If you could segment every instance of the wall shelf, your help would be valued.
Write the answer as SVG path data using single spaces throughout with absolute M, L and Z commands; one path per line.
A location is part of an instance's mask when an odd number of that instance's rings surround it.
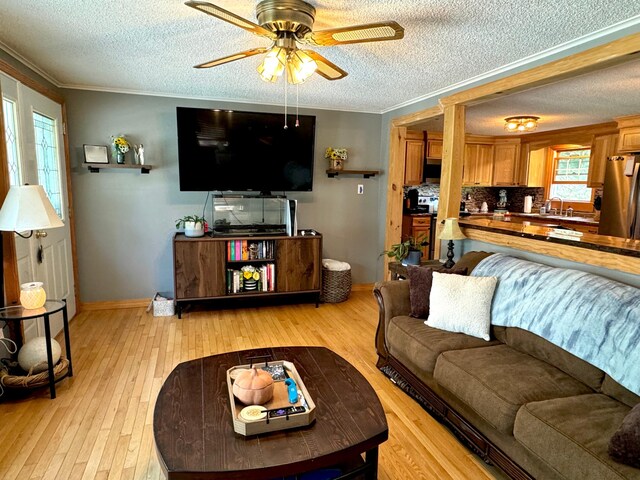
M 143 174 L 148 174 L 153 167 L 152 165 L 146 165 L 134 164 L 135 165 L 128 164 L 116 164 L 107 163 L 103 164 L 85 164 L 91 173 L 98 173 L 102 169 L 132 169 L 139 170 Z
M 327 169 L 326 172 L 329 178 L 334 178 L 340 174 L 347 175 L 363 175 L 364 178 L 369 178 L 375 176 L 381 172 L 378 170 L 341 170 Z

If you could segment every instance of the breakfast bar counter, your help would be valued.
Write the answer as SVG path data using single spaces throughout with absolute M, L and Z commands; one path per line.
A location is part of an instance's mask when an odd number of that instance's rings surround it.
M 553 228 L 494 220 L 487 218 L 460 218 L 459 223 L 465 233 L 469 238 L 492 243 L 487 234 L 497 234 L 554 244 L 558 247 L 565 246 L 581 248 L 614 255 L 628 257 L 640 260 L 640 240 L 626 240 L 622 238 L 609 236 L 585 233 L 574 238 L 558 238 L 554 236 L 558 230 Z M 594 253 L 583 252 L 584 257 L 592 257 Z M 504 241 L 499 243 L 506 245 L 513 242 Z M 540 249 L 533 248 L 529 250 L 535 251 Z M 484 236 L 482 232 L 488 232 Z M 598 261 L 593 264 L 600 264 Z M 634 268 L 633 273 L 637 273 Z

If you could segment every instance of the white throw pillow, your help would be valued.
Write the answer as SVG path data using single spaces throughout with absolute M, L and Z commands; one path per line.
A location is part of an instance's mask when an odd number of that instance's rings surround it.
M 490 319 L 492 298 L 497 284 L 497 277 L 479 277 L 456 275 L 450 275 L 433 272 L 433 280 L 430 295 L 430 309 L 428 319 L 424 323 L 431 327 L 452 332 L 463 333 L 490 341 Z

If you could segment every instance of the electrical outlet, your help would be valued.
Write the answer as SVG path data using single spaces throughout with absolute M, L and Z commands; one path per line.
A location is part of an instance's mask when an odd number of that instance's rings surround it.
M 358 184 L 357 189 L 357 194 L 362 195 L 364 192 L 364 185 L 362 184 Z
M 4 337 L 4 335 L 3 328 L 0 328 L 0 339 L 3 339 Z

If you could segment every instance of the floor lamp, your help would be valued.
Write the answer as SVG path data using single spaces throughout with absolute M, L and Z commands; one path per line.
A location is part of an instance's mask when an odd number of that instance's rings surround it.
M 445 219 L 443 228 L 438 237 L 441 240 L 448 240 L 447 260 L 444 265 L 445 268 L 452 268 L 455 263 L 453 260 L 454 255 L 453 251 L 454 249 L 454 240 L 461 240 L 466 238 L 459 227 L 457 218 L 448 218 Z
M 0 231 L 8 231 L 13 232 L 23 238 L 30 238 L 35 233 L 37 238 L 42 238 L 47 236 L 45 229 L 60 227 L 64 225 L 47 196 L 42 186 L 38 185 L 24 185 L 20 186 L 11 186 L 0 211 Z M 0 285 L 4 304 L 4 270 L 0 276 Z M 19 232 L 30 231 L 26 236 Z M 0 259 L 3 253 L 0 246 Z M 21 299 L 23 306 L 28 307 Z M 26 288 L 30 284 L 23 284 Z

